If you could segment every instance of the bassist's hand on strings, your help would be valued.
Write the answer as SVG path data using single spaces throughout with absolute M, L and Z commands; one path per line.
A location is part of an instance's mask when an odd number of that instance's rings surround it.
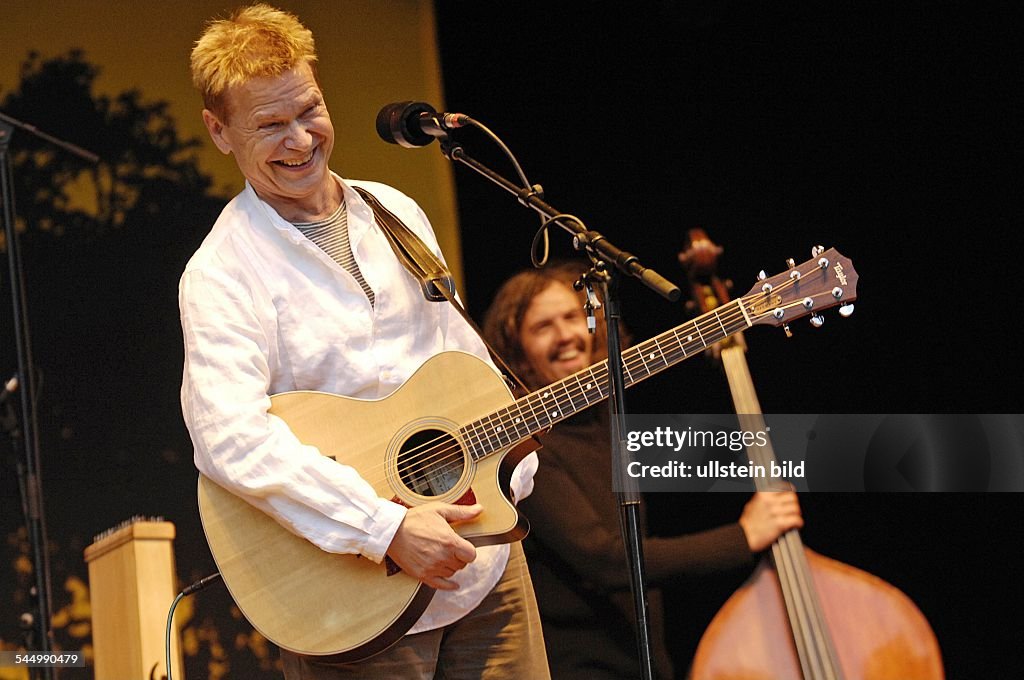
M 762 491 L 754 494 L 745 506 L 739 522 L 743 530 L 752 553 L 757 553 L 766 549 L 788 530 L 803 527 L 803 521 L 796 493 L 792 491 Z
M 434 502 L 409 508 L 386 553 L 408 574 L 418 579 L 428 586 L 440 590 L 456 590 L 459 586 L 450 578 L 477 557 L 475 547 L 452 529 L 451 524 L 476 518 L 484 509 L 478 504 L 467 506 Z

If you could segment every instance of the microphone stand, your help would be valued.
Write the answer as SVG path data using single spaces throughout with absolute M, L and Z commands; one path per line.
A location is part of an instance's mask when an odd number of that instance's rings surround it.
M 637 627 L 637 639 L 641 676 L 645 680 L 653 679 L 653 666 L 640 515 L 640 495 L 637 482 L 622 473 L 631 456 L 625 446 L 626 416 L 619 322 L 621 317 L 617 292 L 619 277 L 623 274 L 639 279 L 642 283 L 670 301 L 676 301 L 680 295 L 679 289 L 651 269 L 643 267 L 635 256 L 614 246 L 598 232 L 586 229 L 575 219 L 560 218 L 563 214 L 544 201 L 538 185 L 528 188 L 520 187 L 466 154 L 462 146 L 445 135 L 439 137 L 442 152 L 448 159 L 465 165 L 517 197 L 521 204 L 534 210 L 573 235 L 573 245 L 578 250 L 586 250 L 595 265 L 596 278 L 603 282 L 607 331 L 612 466 L 620 506 L 620 523 L 630 574 L 630 581 Z
M 12 169 L 8 148 L 15 127 L 19 128 L 92 162 L 99 162 L 96 155 L 40 131 L 33 126 L 0 113 L 0 195 L 7 248 L 20 389 L 21 436 L 14 438 L 15 445 L 21 444 L 24 466 L 19 465 L 19 477 L 23 477 L 23 504 L 26 511 L 26 526 L 32 551 L 35 599 L 37 612 L 33 619 L 37 649 L 28 651 L 51 652 L 51 607 L 50 570 L 40 467 L 38 424 L 36 414 L 35 372 L 33 366 L 24 281 L 15 223 L 14 192 Z M 54 677 L 52 667 L 37 668 L 47 680 Z
M 618 248 L 598 232 L 585 229 L 575 221 L 562 218 L 564 214 L 545 202 L 539 187 L 523 188 L 500 175 L 466 154 L 462 146 L 453 142 L 446 136 L 440 138 L 442 152 L 448 160 L 456 161 L 472 169 L 515 196 L 521 204 L 534 210 L 573 235 L 574 245 L 577 249 L 583 249 L 607 264 L 616 268 L 623 274 L 639 279 L 643 284 L 671 302 L 679 300 L 680 289 L 653 270 L 642 266 L 636 256 Z

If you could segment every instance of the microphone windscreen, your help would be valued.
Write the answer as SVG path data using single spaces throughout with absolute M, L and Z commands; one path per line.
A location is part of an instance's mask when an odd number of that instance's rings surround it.
M 389 104 L 380 109 L 376 119 L 376 129 L 379 136 L 386 142 L 409 148 L 421 147 L 430 144 L 435 138 L 423 131 L 420 126 L 420 117 L 422 113 L 432 114 L 437 113 L 435 109 L 427 103 L 421 102 L 406 101 Z

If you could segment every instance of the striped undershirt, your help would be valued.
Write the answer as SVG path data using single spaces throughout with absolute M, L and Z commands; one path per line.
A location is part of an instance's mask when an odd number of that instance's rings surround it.
M 337 211 L 325 219 L 313 222 L 293 223 L 296 228 L 355 278 L 365 293 L 371 305 L 375 302 L 374 292 L 365 280 L 353 255 L 349 237 L 346 203 L 342 201 Z

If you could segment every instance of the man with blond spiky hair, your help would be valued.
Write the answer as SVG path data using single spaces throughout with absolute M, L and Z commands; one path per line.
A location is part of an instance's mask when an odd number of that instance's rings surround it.
M 210 22 L 190 57 L 193 79 L 204 100 L 203 120 L 216 147 L 233 156 L 246 181 L 245 189 L 227 205 L 181 276 L 179 299 L 185 348 L 181 407 L 194 444 L 196 465 L 203 474 L 326 552 L 358 555 L 378 563 L 387 558 L 437 592 L 422 616 L 396 645 L 363 662 L 340 665 L 282 650 L 286 678 L 547 678 L 548 669 L 529 573 L 519 544 L 476 548 L 452 530 L 451 523 L 476 517 L 484 508 L 435 502 L 409 508 L 379 496 L 357 471 L 301 444 L 284 422 L 269 412 L 271 394 L 305 389 L 373 400 L 392 394 L 427 358 L 454 348 L 488 359 L 482 340 L 447 302 L 426 301 L 418 281 L 399 263 L 374 216 L 372 201 L 379 202 L 440 256 L 436 238 L 424 213 L 411 199 L 383 183 L 343 180 L 328 169 L 335 135 L 314 68 L 316 57 L 313 35 L 293 15 L 262 4 L 241 9 L 227 19 Z M 518 499 L 528 496 L 537 459 L 531 454 L 517 467 L 513 489 Z

